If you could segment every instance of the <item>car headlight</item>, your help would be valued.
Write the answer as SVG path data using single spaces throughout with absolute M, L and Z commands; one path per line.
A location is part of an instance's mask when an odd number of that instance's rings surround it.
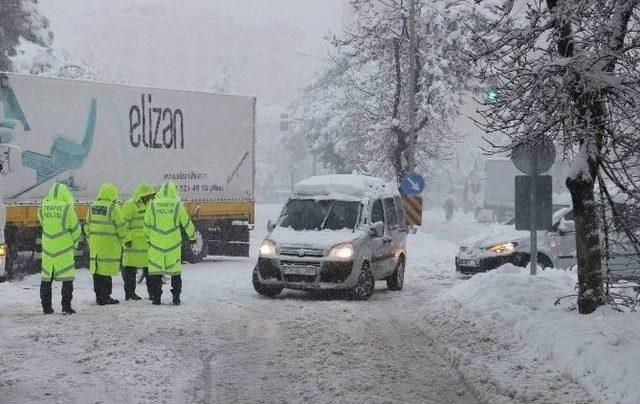
M 494 245 L 487 249 L 497 254 L 508 254 L 514 252 L 515 248 L 518 244 L 519 243 L 511 242 L 505 242 L 507 243 L 502 243 Z
M 260 256 L 275 256 L 276 254 L 276 244 L 270 240 L 269 239 L 265 239 L 260 247 L 259 252 L 260 252 Z
M 355 253 L 354 248 L 352 244 L 344 244 L 333 247 L 329 252 L 328 258 L 343 259 L 352 259 Z

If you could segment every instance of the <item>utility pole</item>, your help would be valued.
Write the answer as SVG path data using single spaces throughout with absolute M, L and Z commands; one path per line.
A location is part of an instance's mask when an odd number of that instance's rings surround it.
M 406 174 L 414 171 L 416 166 L 415 157 L 416 129 L 416 69 L 417 69 L 416 62 L 417 47 L 416 46 L 416 0 L 409 0 L 409 58 L 410 62 L 409 69 L 409 94 L 408 107 L 409 129 L 408 133 L 409 137 L 405 156 L 407 161 Z

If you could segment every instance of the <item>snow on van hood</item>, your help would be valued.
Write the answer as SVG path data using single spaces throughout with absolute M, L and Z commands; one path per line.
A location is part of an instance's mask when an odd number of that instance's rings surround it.
M 352 200 L 354 197 L 359 199 L 373 194 L 377 194 L 383 196 L 392 197 L 398 194 L 397 185 L 391 183 L 387 183 L 382 179 L 375 177 L 362 175 L 340 174 L 331 174 L 312 177 L 305 179 L 294 186 L 294 195 L 297 197 L 312 197 L 318 199 L 341 199 Z M 351 196 L 346 199 L 345 196 Z
M 306 231 L 296 231 L 290 228 L 286 228 L 277 226 L 268 237 L 271 240 L 279 246 L 321 249 L 325 250 L 336 245 L 344 243 L 349 243 L 365 235 L 363 231 L 359 230 L 353 231 L 349 229 L 338 230 Z
M 471 237 L 463 241 L 461 245 L 466 247 L 475 248 L 484 248 L 506 242 L 519 242 L 523 240 L 528 240 L 530 233 L 527 231 L 522 231 L 516 230 L 514 226 L 504 225 L 497 225 L 496 227 L 488 231 Z

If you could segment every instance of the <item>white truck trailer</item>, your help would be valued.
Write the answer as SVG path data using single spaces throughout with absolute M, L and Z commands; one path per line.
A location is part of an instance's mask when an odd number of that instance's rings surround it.
M 147 182 L 158 185 L 170 179 L 175 182 L 198 230 L 198 241 L 193 247 L 185 245 L 185 256 L 189 262 L 201 261 L 208 253 L 215 255 L 249 256 L 249 229 L 254 220 L 255 128 L 255 98 L 251 97 L 149 88 L 0 73 L 0 147 L 4 161 L 0 187 L 5 207 L 0 206 L 5 246 L 0 248 L 0 266 L 6 258 L 6 272 L 11 274 L 19 257 L 37 271 L 38 267 L 40 230 L 36 215 L 37 207 L 55 181 L 67 183 L 76 198 L 78 215 L 81 220 L 85 218 L 87 209 L 102 183 L 111 182 L 118 186 L 123 201 L 129 197 L 138 183 Z M 84 264 L 81 254 L 79 265 Z
M 491 212 L 491 220 L 495 222 L 500 222 L 515 214 L 515 177 L 520 174 L 510 159 L 504 158 L 494 158 L 486 161 L 485 166 L 483 202 L 483 208 L 487 211 Z

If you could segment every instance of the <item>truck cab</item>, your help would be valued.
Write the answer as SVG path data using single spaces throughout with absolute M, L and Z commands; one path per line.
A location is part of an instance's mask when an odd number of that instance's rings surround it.
M 406 258 L 406 235 L 408 230 L 404 220 L 404 207 L 397 187 L 378 178 L 354 175 L 327 175 L 310 178 L 299 183 L 285 205 L 277 221 L 269 223 L 269 234 L 260 247 L 260 255 L 253 274 L 253 284 L 258 293 L 272 297 L 277 295 L 285 288 L 304 290 L 341 290 L 350 292 L 353 297 L 360 300 L 368 299 L 374 291 L 375 281 L 386 280 L 388 287 L 393 290 L 399 290 L 403 287 Z

